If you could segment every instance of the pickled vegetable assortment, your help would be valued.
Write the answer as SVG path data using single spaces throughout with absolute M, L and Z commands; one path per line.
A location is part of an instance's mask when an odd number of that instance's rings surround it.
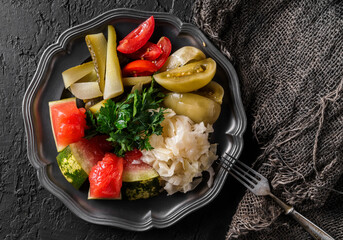
M 156 196 L 164 189 L 169 195 L 178 191 L 185 192 L 192 190 L 200 183 L 202 171 L 207 171 L 213 176 L 212 162 L 216 159 L 216 144 L 209 144 L 208 136 L 213 130 L 212 125 L 219 117 L 225 90 L 218 83 L 213 81 L 216 73 L 216 62 L 204 54 L 201 50 L 191 46 L 186 46 L 179 49 L 172 49 L 172 44 L 166 36 L 161 36 L 156 43 L 149 38 L 154 34 L 155 18 L 151 16 L 117 43 L 117 35 L 114 27 L 110 24 L 107 29 L 107 40 L 103 32 L 85 36 L 85 41 L 90 53 L 91 61 L 66 69 L 62 74 L 64 85 L 77 98 L 82 100 L 85 104 L 84 108 L 77 109 L 75 99 L 55 101 L 50 103 L 50 112 L 55 112 L 56 103 L 65 106 L 67 102 L 73 105 L 71 111 L 83 116 L 82 122 L 74 121 L 70 123 L 67 117 L 51 113 L 54 135 L 57 131 L 56 123 L 64 121 L 78 131 L 77 137 L 73 135 L 75 131 L 70 131 L 73 136 L 66 136 L 70 133 L 64 131 L 62 139 L 55 137 L 56 144 L 59 152 L 57 159 L 63 175 L 77 190 L 88 177 L 90 184 L 89 199 L 125 199 L 134 200 Z M 63 139 L 71 139 L 64 142 Z

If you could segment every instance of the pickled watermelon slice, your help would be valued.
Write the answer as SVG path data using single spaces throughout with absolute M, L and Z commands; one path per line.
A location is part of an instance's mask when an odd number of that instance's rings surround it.
M 79 189 L 88 177 L 87 173 L 84 171 L 79 163 L 72 154 L 69 146 L 65 148 L 64 148 L 56 157 L 58 165 L 63 175 L 69 183 L 71 183 L 75 189 Z
M 76 102 L 76 98 L 70 98 L 61 100 L 49 102 L 49 108 L 51 124 L 54 138 L 57 150 L 59 152 L 61 151 L 70 144 L 79 141 L 84 135 L 84 130 L 87 128 L 85 110 L 84 108 L 77 108 Z
M 142 154 L 139 150 L 135 149 L 135 150 L 125 153 L 124 163 L 123 178 L 122 193 L 124 197 L 129 200 L 146 199 L 155 196 L 159 194 L 161 189 L 160 180 L 159 174 L 149 165 L 145 163 L 141 160 Z
M 132 151 L 130 151 L 125 154 L 124 168 L 123 177 L 123 181 L 126 182 L 133 182 L 145 180 L 157 177 L 159 177 L 159 175 L 154 169 L 154 168 L 149 165 L 145 163 L 141 160 L 142 154 L 139 150 L 135 149 Z
M 89 139 L 82 139 L 79 141 L 68 146 L 61 151 L 56 158 L 59 167 L 63 175 L 69 183 L 70 182 L 77 190 L 84 183 L 88 176 L 92 167 L 102 160 L 106 152 L 111 151 L 113 147 L 112 147 L 111 143 L 106 140 L 109 137 L 105 135 L 99 135 Z

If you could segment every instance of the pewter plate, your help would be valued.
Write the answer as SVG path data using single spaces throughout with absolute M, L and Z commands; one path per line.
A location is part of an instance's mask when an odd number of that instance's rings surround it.
M 64 178 L 60 171 L 56 161 L 57 154 L 50 124 L 48 102 L 61 99 L 64 88 L 61 73 L 65 70 L 81 63 L 90 57 L 84 38 L 87 34 L 102 32 L 106 33 L 107 25 L 111 23 L 115 27 L 118 39 L 121 39 L 143 21 L 152 15 L 155 17 L 156 26 L 151 41 L 156 43 L 161 36 L 166 36 L 171 40 L 174 51 L 183 46 L 190 45 L 199 48 L 209 57 L 213 58 L 217 63 L 217 72 L 214 79 L 224 87 L 225 93 L 220 117 L 214 126 L 215 131 L 210 138 L 211 142 L 218 143 L 218 155 L 221 156 L 225 151 L 237 158 L 244 147 L 242 135 L 246 126 L 246 119 L 240 96 L 238 80 L 235 70 L 226 57 L 206 38 L 202 32 L 193 25 L 181 22 L 177 17 L 165 13 L 147 12 L 129 9 L 115 9 L 104 13 L 89 21 L 69 29 L 62 33 L 56 42 L 48 47 L 43 53 L 34 76 L 25 94 L 22 106 L 27 142 L 28 159 L 37 170 L 38 179 L 44 187 L 58 198 L 77 216 L 89 222 L 103 225 L 107 225 L 135 231 L 143 231 L 153 228 L 165 228 L 175 223 L 185 216 L 207 204 L 218 195 L 227 177 L 227 173 L 214 164 L 214 168 L 216 173 L 213 186 L 208 188 L 206 182 L 206 176 L 201 184 L 194 190 L 186 194 L 180 193 L 168 196 L 164 193 L 159 196 L 147 200 L 127 201 L 115 201 L 87 200 L 88 187 L 85 183 L 80 190 L 75 190 Z

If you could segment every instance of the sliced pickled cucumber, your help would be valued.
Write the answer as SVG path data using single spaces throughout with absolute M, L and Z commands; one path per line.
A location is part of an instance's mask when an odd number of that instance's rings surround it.
M 204 87 L 194 92 L 194 93 L 208 98 L 211 99 L 220 104 L 222 104 L 222 100 L 224 95 L 224 90 L 222 86 L 216 82 L 212 81 Z
M 98 81 L 97 81 L 98 79 L 97 74 L 94 69 L 92 71 L 83 77 L 78 81 L 77 82 L 77 83 L 84 82 L 96 82 L 98 85 Z
M 199 49 L 191 46 L 186 46 L 179 49 L 169 56 L 166 62 L 160 70 L 160 72 L 167 71 L 184 65 L 190 62 L 191 61 L 197 61 L 202 60 L 206 58 L 205 54 Z
M 72 84 L 69 89 L 71 89 L 70 90 L 74 96 L 80 99 L 88 99 L 95 98 L 101 96 L 102 96 L 102 92 L 100 90 L 98 82 L 79 82 Z
M 116 48 L 117 47 L 116 40 L 116 33 L 114 28 L 112 25 L 108 25 L 108 35 L 107 50 L 106 71 L 104 91 L 103 90 L 104 96 L 103 94 L 105 100 L 106 99 L 113 98 L 123 93 L 124 91 L 121 74 L 121 71 Z
M 146 84 L 150 83 L 152 81 L 152 77 L 150 76 L 142 76 L 138 77 L 127 77 L 122 79 L 124 87 L 125 86 L 133 86 L 139 83 Z
M 103 100 L 90 107 L 89 108 L 90 111 L 94 114 L 100 111 L 100 108 L 106 103 L 107 99 L 105 100 Z
M 88 62 L 81 65 L 76 66 L 64 71 L 62 74 L 62 77 L 64 82 L 65 88 L 67 88 L 72 84 L 78 81 L 87 75 L 94 71 L 94 65 L 92 61 L 90 62 Z
M 106 64 L 107 46 L 107 42 L 103 33 L 100 33 L 96 34 L 86 35 L 85 40 L 92 58 L 94 64 L 94 68 L 96 72 L 97 73 L 100 90 L 102 92 L 104 91 L 105 83 L 105 72 Z

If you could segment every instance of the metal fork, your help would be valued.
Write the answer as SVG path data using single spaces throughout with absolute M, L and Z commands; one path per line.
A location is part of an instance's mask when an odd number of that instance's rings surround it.
M 226 153 L 220 158 L 220 166 L 224 169 L 246 187 L 253 193 L 258 196 L 269 196 L 277 202 L 284 210 L 286 215 L 290 215 L 308 231 L 312 235 L 314 239 L 333 240 L 333 238 L 320 228 L 309 220 L 295 210 L 293 206 L 288 205 L 271 193 L 269 183 L 267 179 L 262 175 L 246 165 L 237 159 Z

